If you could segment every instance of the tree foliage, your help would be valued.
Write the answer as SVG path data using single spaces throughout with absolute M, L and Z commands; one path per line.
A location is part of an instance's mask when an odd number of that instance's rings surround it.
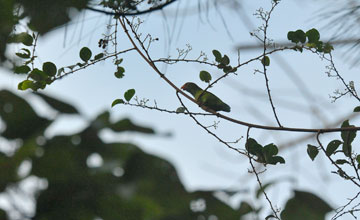
M 179 105 L 175 111 L 148 105 L 146 101 L 137 99 L 135 84 L 124 90 L 123 96 L 114 100 L 110 106 L 123 105 L 145 108 L 173 114 L 182 114 L 188 116 L 202 129 L 230 150 L 233 150 L 248 160 L 249 171 L 258 183 L 257 199 L 262 194 L 268 211 L 267 219 L 324 219 L 327 213 L 335 209 L 313 193 L 296 190 L 293 197 L 289 199 L 282 209 L 278 209 L 268 194 L 268 187 L 274 183 L 264 183 L 261 176 L 270 167 L 285 166 L 292 162 L 285 158 L 276 143 L 261 144 L 251 132 L 256 129 L 279 131 L 313 133 L 317 144 L 308 144 L 306 152 L 312 162 L 321 154 L 325 156 L 331 166 L 335 169 L 334 173 L 342 180 L 360 188 L 360 157 L 353 145 L 357 132 L 360 128 L 345 120 L 340 127 L 323 128 L 291 127 L 284 126 L 271 91 L 271 71 L 273 54 L 287 51 L 301 54 L 308 53 L 327 63 L 328 75 L 338 78 L 345 90 L 332 97 L 336 100 L 350 94 L 353 99 L 360 101 L 353 82 L 346 82 L 336 67 L 332 55 L 333 47 L 329 42 L 324 42 L 319 31 L 314 28 L 307 30 L 289 30 L 286 37 L 289 41 L 289 46 L 277 46 L 270 38 L 268 33 L 271 16 L 281 1 L 270 1 L 270 7 L 266 10 L 261 7 L 255 14 L 263 24 L 252 34 L 262 46 L 262 51 L 259 55 L 242 62 L 221 50 L 213 48 L 211 57 L 201 52 L 197 58 L 188 58 L 191 47 L 178 51 L 178 58 L 164 57 L 153 57 L 149 51 L 150 46 L 159 39 L 150 35 L 141 33 L 139 28 L 144 21 L 126 16 L 146 13 L 162 8 L 175 1 L 140 1 L 122 0 L 101 1 L 100 5 L 101 9 L 95 9 L 86 1 L 63 1 L 50 6 L 48 1 L 42 0 L 40 8 L 32 1 L 22 1 L 10 3 L 4 6 L 7 10 L 4 28 L 0 36 L 6 40 L 0 51 L 3 59 L 6 46 L 10 43 L 22 44 L 22 48 L 14 54 L 23 62 L 14 64 L 13 68 L 14 74 L 21 74 L 25 77 L 18 85 L 18 89 L 39 92 L 64 77 L 87 68 L 102 61 L 111 60 L 115 67 L 114 76 L 118 79 L 124 78 L 126 69 L 122 64 L 124 55 L 130 51 L 134 51 L 146 62 L 156 75 L 174 89 Z M 234 209 L 215 198 L 212 191 L 186 192 L 171 164 L 158 158 L 146 154 L 130 143 L 105 143 L 99 136 L 100 131 L 107 129 L 117 132 L 131 131 L 156 135 L 154 130 L 134 123 L 128 119 L 111 122 L 109 112 L 104 112 L 89 123 L 88 127 L 78 133 L 66 136 L 45 137 L 44 132 L 54 120 L 38 116 L 26 101 L 10 92 L 3 90 L 0 94 L 0 115 L 6 126 L 1 136 L 9 140 L 20 139 L 21 142 L 11 156 L 2 153 L 0 164 L 8 168 L 1 177 L 0 189 L 8 194 L 10 187 L 19 187 L 21 182 L 32 175 L 45 182 L 46 187 L 37 189 L 36 202 L 36 209 L 33 215 L 24 215 L 23 218 L 46 219 L 191 219 L 216 217 L 220 219 L 238 219 L 246 215 L 259 217 L 264 205 L 256 206 L 243 200 L 238 209 Z M 99 41 L 97 45 L 105 51 L 95 54 L 90 47 L 82 47 L 77 55 L 79 61 L 62 67 L 56 66 L 55 61 L 45 61 L 38 67 L 34 62 L 37 58 L 35 50 L 39 36 L 60 25 L 69 21 L 68 10 L 71 6 L 80 10 L 87 9 L 110 15 L 117 22 L 109 27 L 117 31 L 106 33 Z M 251 64 L 261 65 L 253 73 L 262 75 L 272 115 L 277 126 L 250 123 L 243 119 L 218 113 L 214 103 L 207 103 L 205 107 L 203 98 L 209 94 L 224 103 L 209 91 L 219 86 L 219 82 L 226 78 L 237 77 L 240 69 Z M 209 71 L 201 70 L 198 75 L 200 80 L 208 85 L 193 97 L 187 94 L 157 67 L 159 63 L 166 65 L 173 65 L 181 63 L 195 63 L 222 73 L 217 79 Z M 215 117 L 248 129 L 243 142 L 239 148 L 239 141 L 229 142 L 216 133 L 217 124 L 206 126 L 200 117 Z M 34 93 L 60 114 L 68 114 L 81 115 L 74 106 L 41 93 Z M 352 215 L 360 210 L 349 206 L 357 200 L 358 193 L 349 202 L 335 211 L 334 219 L 347 215 Z M 18 33 L 12 29 L 25 17 L 29 18 L 28 31 Z M 119 29 L 132 45 L 127 48 L 118 48 L 117 38 Z M 30 161 L 32 169 L 24 176 L 20 177 L 17 172 L 23 161 Z M 207 113 L 191 111 L 183 99 L 195 103 Z M 48 18 L 52 8 L 59 9 L 59 17 L 42 23 L 40 19 Z M 334 134 L 327 147 L 320 137 L 328 133 Z M 89 162 L 91 158 L 99 158 L 103 162 L 95 167 Z M 145 4 L 152 6 L 142 11 L 138 9 Z M 13 10 L 20 7 L 23 11 L 21 14 Z M 230 112 L 230 107 L 226 105 L 226 112 Z

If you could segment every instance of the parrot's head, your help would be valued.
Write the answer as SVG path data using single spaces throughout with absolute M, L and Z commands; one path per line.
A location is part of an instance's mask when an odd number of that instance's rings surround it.
M 182 89 L 189 92 L 194 95 L 196 91 L 201 90 L 201 88 L 196 85 L 197 84 L 190 82 L 188 82 L 184 84 L 181 88 Z

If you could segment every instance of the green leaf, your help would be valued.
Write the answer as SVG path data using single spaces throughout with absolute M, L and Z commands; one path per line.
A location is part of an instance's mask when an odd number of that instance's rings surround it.
M 360 112 L 360 106 L 356 106 L 358 107 L 355 107 L 353 111 L 356 112 Z
M 64 71 L 65 70 L 64 67 L 62 67 L 58 69 L 57 74 L 58 76 L 61 75 Z
M 265 155 L 272 156 L 277 154 L 278 153 L 278 149 L 276 145 L 272 143 L 270 144 L 269 144 L 265 146 L 264 145 L 263 151 Z
M 266 66 L 269 66 L 270 64 L 270 60 L 268 56 L 264 56 L 261 61 L 262 64 Z
M 297 38 L 296 40 L 296 35 L 294 31 L 289 31 L 287 35 L 288 40 L 292 41 L 294 43 L 298 43 Z
M 30 57 L 31 53 L 30 50 L 29 50 L 25 48 L 21 48 L 20 51 L 24 51 L 24 53 L 19 53 L 21 52 L 15 53 L 18 57 L 25 59 L 31 58 Z
M 306 32 L 306 36 L 308 37 L 308 42 L 311 43 L 315 43 L 319 41 L 320 37 L 320 33 L 314 28 Z
M 316 146 L 315 146 L 308 144 L 307 147 L 307 152 L 311 160 L 314 161 L 314 160 L 318 153 L 319 152 Z
M 127 90 L 124 94 L 124 96 L 125 100 L 129 102 L 134 95 L 135 93 L 135 89 L 131 89 Z
M 18 84 L 18 89 L 20 90 L 33 89 L 34 87 L 34 82 L 30 80 L 25 80 L 21 82 Z
M 339 159 L 335 161 L 336 164 L 341 165 L 346 164 L 350 164 L 347 160 L 341 159 Z
M 176 109 L 176 113 L 184 113 L 185 112 L 185 108 L 183 107 L 179 107 Z
M 8 42 L 11 43 L 22 43 L 27 46 L 31 46 L 33 42 L 33 37 L 29 34 L 25 32 L 23 32 L 21 33 L 9 36 L 9 38 Z
M 45 62 L 42 67 L 43 72 L 44 72 L 49 76 L 54 76 L 57 72 L 57 68 L 55 64 L 51 62 Z
M 115 77 L 119 78 L 123 78 L 124 76 L 125 69 L 123 67 L 119 66 L 117 67 L 117 71 L 114 73 Z
M 114 107 L 116 105 L 125 103 L 123 99 L 117 99 L 113 101 L 111 105 L 111 107 Z
M 222 55 L 221 54 L 218 50 L 213 50 L 212 52 L 215 57 L 216 62 L 221 63 L 222 59 Z
M 328 145 L 326 149 L 326 155 L 329 156 L 333 154 L 338 148 L 342 143 L 340 140 L 332 140 Z
M 226 66 L 223 68 L 223 72 L 226 73 L 230 73 L 231 69 L 232 70 L 234 69 L 229 65 L 230 66 Z
M 356 160 L 359 165 L 360 163 L 360 155 L 357 155 Z
M 27 66 L 27 65 L 24 65 L 20 66 L 16 66 L 14 69 L 14 73 L 21 74 L 25 74 L 31 71 L 30 67 Z
M 85 62 L 86 62 L 91 58 L 92 54 L 91 50 L 87 47 L 83 47 L 80 51 L 79 55 L 81 59 Z
M 115 61 L 115 65 L 118 65 L 122 63 L 123 59 L 121 58 Z
M 351 145 L 356 136 L 356 131 L 343 131 L 342 130 L 341 135 L 343 142 L 343 152 L 345 156 L 350 157 L 352 150 L 352 145 Z M 355 127 L 352 125 L 350 125 L 348 120 L 347 120 L 342 123 L 341 128 L 350 127 Z
M 318 41 L 315 43 L 317 51 L 319 52 L 323 52 L 323 42 L 322 41 Z
M 300 30 L 295 31 L 295 35 L 297 40 L 302 43 L 305 43 L 306 41 L 306 36 L 305 32 L 299 29 Z
M 323 49 L 324 53 L 329 53 L 333 50 L 334 50 L 333 46 L 331 44 L 327 43 L 323 46 Z
M 249 138 L 246 143 L 245 146 L 246 150 L 251 154 L 259 156 L 260 155 L 262 155 L 262 149 L 263 147 L 259 144 L 257 143 L 255 139 L 251 138 Z
M 100 59 L 104 57 L 104 54 L 102 53 L 98 53 L 100 54 L 95 55 L 94 60 L 96 60 Z
M 42 71 L 36 68 L 34 69 L 33 69 L 29 75 L 29 77 L 35 80 L 36 81 L 43 81 L 48 78 L 48 75 Z
M 230 59 L 229 58 L 227 55 L 223 55 L 225 56 L 221 59 L 221 64 L 228 65 L 230 63 Z
M 207 83 L 208 83 L 210 82 L 212 78 L 210 73 L 206 71 L 200 71 L 200 72 L 199 76 L 201 80 Z
M 238 71 L 237 70 L 237 68 L 232 68 L 229 72 L 229 73 L 234 72 Z
M 272 157 L 268 159 L 267 159 L 266 163 L 269 164 L 276 165 L 277 163 L 284 164 L 285 164 L 285 161 L 283 157 L 279 156 L 274 156 Z

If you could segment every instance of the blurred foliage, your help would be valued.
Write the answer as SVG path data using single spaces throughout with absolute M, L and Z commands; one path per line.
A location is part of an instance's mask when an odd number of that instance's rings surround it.
M 34 201 L 36 205 L 35 213 L 22 216 L 22 219 L 63 219 L 86 220 L 99 218 L 104 220 L 119 219 L 129 220 L 148 219 L 160 220 L 193 219 L 210 219 L 215 216 L 219 219 L 239 219 L 248 214 L 257 214 L 262 208 L 256 209 L 245 201 L 237 210 L 230 207 L 213 196 L 214 191 L 207 191 L 187 192 L 181 182 L 174 167 L 168 162 L 155 156 L 146 154 L 133 144 L 124 142 L 106 143 L 98 136 L 103 129 L 109 129 L 115 132 L 135 132 L 153 135 L 157 133 L 153 129 L 134 124 L 130 119 L 122 119 L 115 122 L 110 122 L 110 113 L 105 111 L 90 122 L 88 126 L 80 132 L 69 135 L 62 135 L 46 138 L 43 133 L 54 120 L 40 117 L 24 99 L 6 90 L 1 90 L 0 95 L 0 114 L 2 121 L 1 137 L 9 142 L 16 140 L 20 144 L 13 149 L 13 153 L 0 153 L 0 191 L 6 194 L 10 188 L 20 187 L 20 183 L 30 177 L 36 177 L 47 182 L 45 190 L 38 187 L 35 193 Z M 323 201 L 311 193 L 296 191 L 294 198 L 290 199 L 282 213 L 283 219 L 293 219 L 301 213 L 309 213 L 317 218 L 306 219 L 320 219 L 332 209 Z M 81 117 L 80 113 L 71 105 L 41 93 L 41 98 L 54 110 L 61 114 L 71 113 Z M 26 161 L 31 161 L 30 170 L 26 175 L 19 175 L 19 168 Z M 88 160 L 93 157 L 97 157 L 103 162 L 93 167 Z M 0 209 L 0 219 L 5 219 L 5 212 Z M 25 213 L 25 210 L 10 210 L 14 212 Z M 12 207 L 22 207 L 16 204 Z
M 212 191 L 187 192 L 181 182 L 173 166 L 168 162 L 155 156 L 146 154 L 133 144 L 124 142 L 108 143 L 103 142 L 98 135 L 102 129 L 110 129 L 115 132 L 136 132 L 148 134 L 156 134 L 153 129 L 134 124 L 128 119 L 122 119 L 113 123 L 109 120 L 110 116 L 109 112 L 104 112 L 90 122 L 88 127 L 77 133 L 69 135 L 61 135 L 47 138 L 43 135 L 46 129 L 54 120 L 40 117 L 24 99 L 6 90 L 1 90 L 0 95 L 0 115 L 3 123 L 1 137 L 9 141 L 17 140 L 19 144 L 12 154 L 0 153 L 0 190 L 5 194 L 10 187 L 20 186 L 21 181 L 34 176 L 47 181 L 46 189 L 38 189 L 36 193 L 36 210 L 34 216 L 28 215 L 29 219 L 77 219 L 93 219 L 97 218 L 106 219 L 196 219 L 200 216 L 207 218 L 212 215 L 222 219 L 239 219 L 242 214 L 215 198 Z M 71 113 L 81 116 L 75 107 L 49 96 L 40 95 L 58 114 Z M 18 169 L 24 161 L 31 161 L 31 170 L 24 176 L 19 175 Z M 89 159 L 95 155 L 103 160 L 100 166 L 89 166 Z M 25 210 L 12 210 L 23 214 Z M 2 210 L 0 215 L 5 215 Z M 21 217 L 26 219 L 26 215 Z M 63 102 L 64 106 L 59 105 Z
M 0 0 L 0 63 L 7 60 L 5 53 L 7 44 L 11 39 L 11 35 L 18 31 L 16 26 L 25 18 L 27 18 L 26 25 L 32 30 L 42 35 L 60 26 L 65 25 L 73 18 L 76 13 L 84 9 L 87 9 L 95 3 L 89 0 Z M 149 13 L 153 7 L 163 3 L 161 0 L 144 0 L 140 2 L 137 0 L 103 0 L 96 2 L 104 8 L 108 8 L 116 10 L 120 7 L 126 11 L 135 13 L 140 12 L 139 8 L 143 9 L 143 5 L 148 5 Z M 71 11 L 72 17 L 69 15 Z

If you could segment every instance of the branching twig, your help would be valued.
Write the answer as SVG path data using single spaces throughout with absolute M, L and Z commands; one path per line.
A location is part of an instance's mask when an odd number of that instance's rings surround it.
M 249 163 L 250 163 L 252 169 L 252 173 L 254 173 L 260 189 L 264 195 L 267 201 L 268 202 L 271 209 L 275 216 L 275 218 L 280 220 L 280 218 L 278 216 L 278 211 L 274 208 L 272 203 L 267 194 L 264 188 L 260 179 L 259 174 L 256 170 L 256 169 L 252 161 L 252 156 L 247 152 L 246 154 L 249 159 Z M 247 142 L 249 138 L 249 135 L 251 127 L 248 127 L 246 141 Z
M 341 167 L 337 164 L 336 163 L 331 157 L 332 156 L 327 156 L 328 158 L 331 162 L 338 170 L 339 171 L 340 171 L 345 178 L 345 179 L 349 180 L 355 184 L 356 186 L 360 187 L 360 184 L 355 181 L 354 178 L 350 177 Z M 319 137 L 322 132 L 320 131 L 319 131 L 316 136 L 317 141 L 322 150 L 325 154 L 326 156 L 326 151 L 319 138 Z

